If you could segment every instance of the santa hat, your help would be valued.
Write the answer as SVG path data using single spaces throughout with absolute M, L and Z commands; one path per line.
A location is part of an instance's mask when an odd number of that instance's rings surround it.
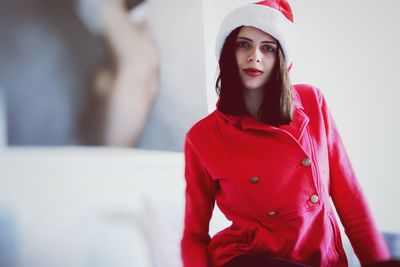
M 288 65 L 289 70 L 292 64 L 292 57 L 296 43 L 296 33 L 294 27 L 294 23 L 292 11 L 290 6 L 286 0 L 266 0 L 259 2 L 245 5 L 235 9 L 227 15 L 220 27 L 216 42 L 216 54 L 217 60 L 219 60 L 222 48 L 226 39 L 231 32 L 238 27 L 243 26 L 253 26 L 271 35 L 278 40 L 285 56 L 287 67 Z

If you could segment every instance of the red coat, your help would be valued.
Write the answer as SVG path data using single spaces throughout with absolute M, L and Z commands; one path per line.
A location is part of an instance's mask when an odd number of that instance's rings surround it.
M 186 136 L 185 149 L 186 203 L 185 212 L 185 227 L 181 245 L 184 267 L 198 267 L 221 266 L 234 257 L 246 253 L 260 253 L 281 257 L 316 266 L 347 266 L 347 260 L 343 249 L 338 225 L 333 213 L 330 200 L 332 199 L 354 249 L 362 264 L 388 259 L 389 253 L 382 237 L 376 227 L 334 122 L 330 114 L 323 96 L 318 89 L 308 85 L 294 85 L 293 90 L 294 94 L 294 118 L 292 123 L 278 128 L 260 122 L 248 116 L 227 116 L 216 110 L 193 126 Z M 209 224 L 215 201 L 232 225 L 218 233 L 211 239 L 208 232 Z

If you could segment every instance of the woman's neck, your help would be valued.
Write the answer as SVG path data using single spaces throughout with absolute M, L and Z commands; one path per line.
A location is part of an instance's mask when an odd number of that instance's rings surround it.
M 248 111 L 253 118 L 258 119 L 259 119 L 258 112 L 259 109 L 263 101 L 264 91 L 263 93 L 263 88 L 258 88 L 260 89 L 245 89 L 243 95 L 244 93 L 244 101 Z

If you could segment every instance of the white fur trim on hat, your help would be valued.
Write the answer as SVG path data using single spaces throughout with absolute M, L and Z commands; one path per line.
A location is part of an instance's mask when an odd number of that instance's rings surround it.
M 273 8 L 264 5 L 256 4 L 248 4 L 235 9 L 230 13 L 229 13 L 222 23 L 216 41 L 216 56 L 218 61 L 225 41 L 225 40 L 232 31 L 238 27 L 243 26 L 253 26 L 271 35 L 278 40 L 282 48 L 288 68 L 292 62 L 292 57 L 296 43 L 296 34 L 293 23 L 279 11 Z

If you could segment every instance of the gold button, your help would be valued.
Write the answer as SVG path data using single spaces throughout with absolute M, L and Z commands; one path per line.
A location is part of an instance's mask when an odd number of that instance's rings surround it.
M 308 158 L 306 158 L 302 160 L 302 165 L 306 167 L 307 167 L 311 165 L 311 160 Z
M 310 197 L 310 201 L 315 204 L 316 203 L 318 203 L 319 199 L 318 195 L 313 195 Z
M 260 180 L 259 177 L 255 176 L 253 176 L 252 178 L 251 176 L 250 182 L 253 184 L 257 184 L 259 181 Z
M 275 211 L 269 211 L 268 214 L 268 216 L 275 216 L 277 212 Z

